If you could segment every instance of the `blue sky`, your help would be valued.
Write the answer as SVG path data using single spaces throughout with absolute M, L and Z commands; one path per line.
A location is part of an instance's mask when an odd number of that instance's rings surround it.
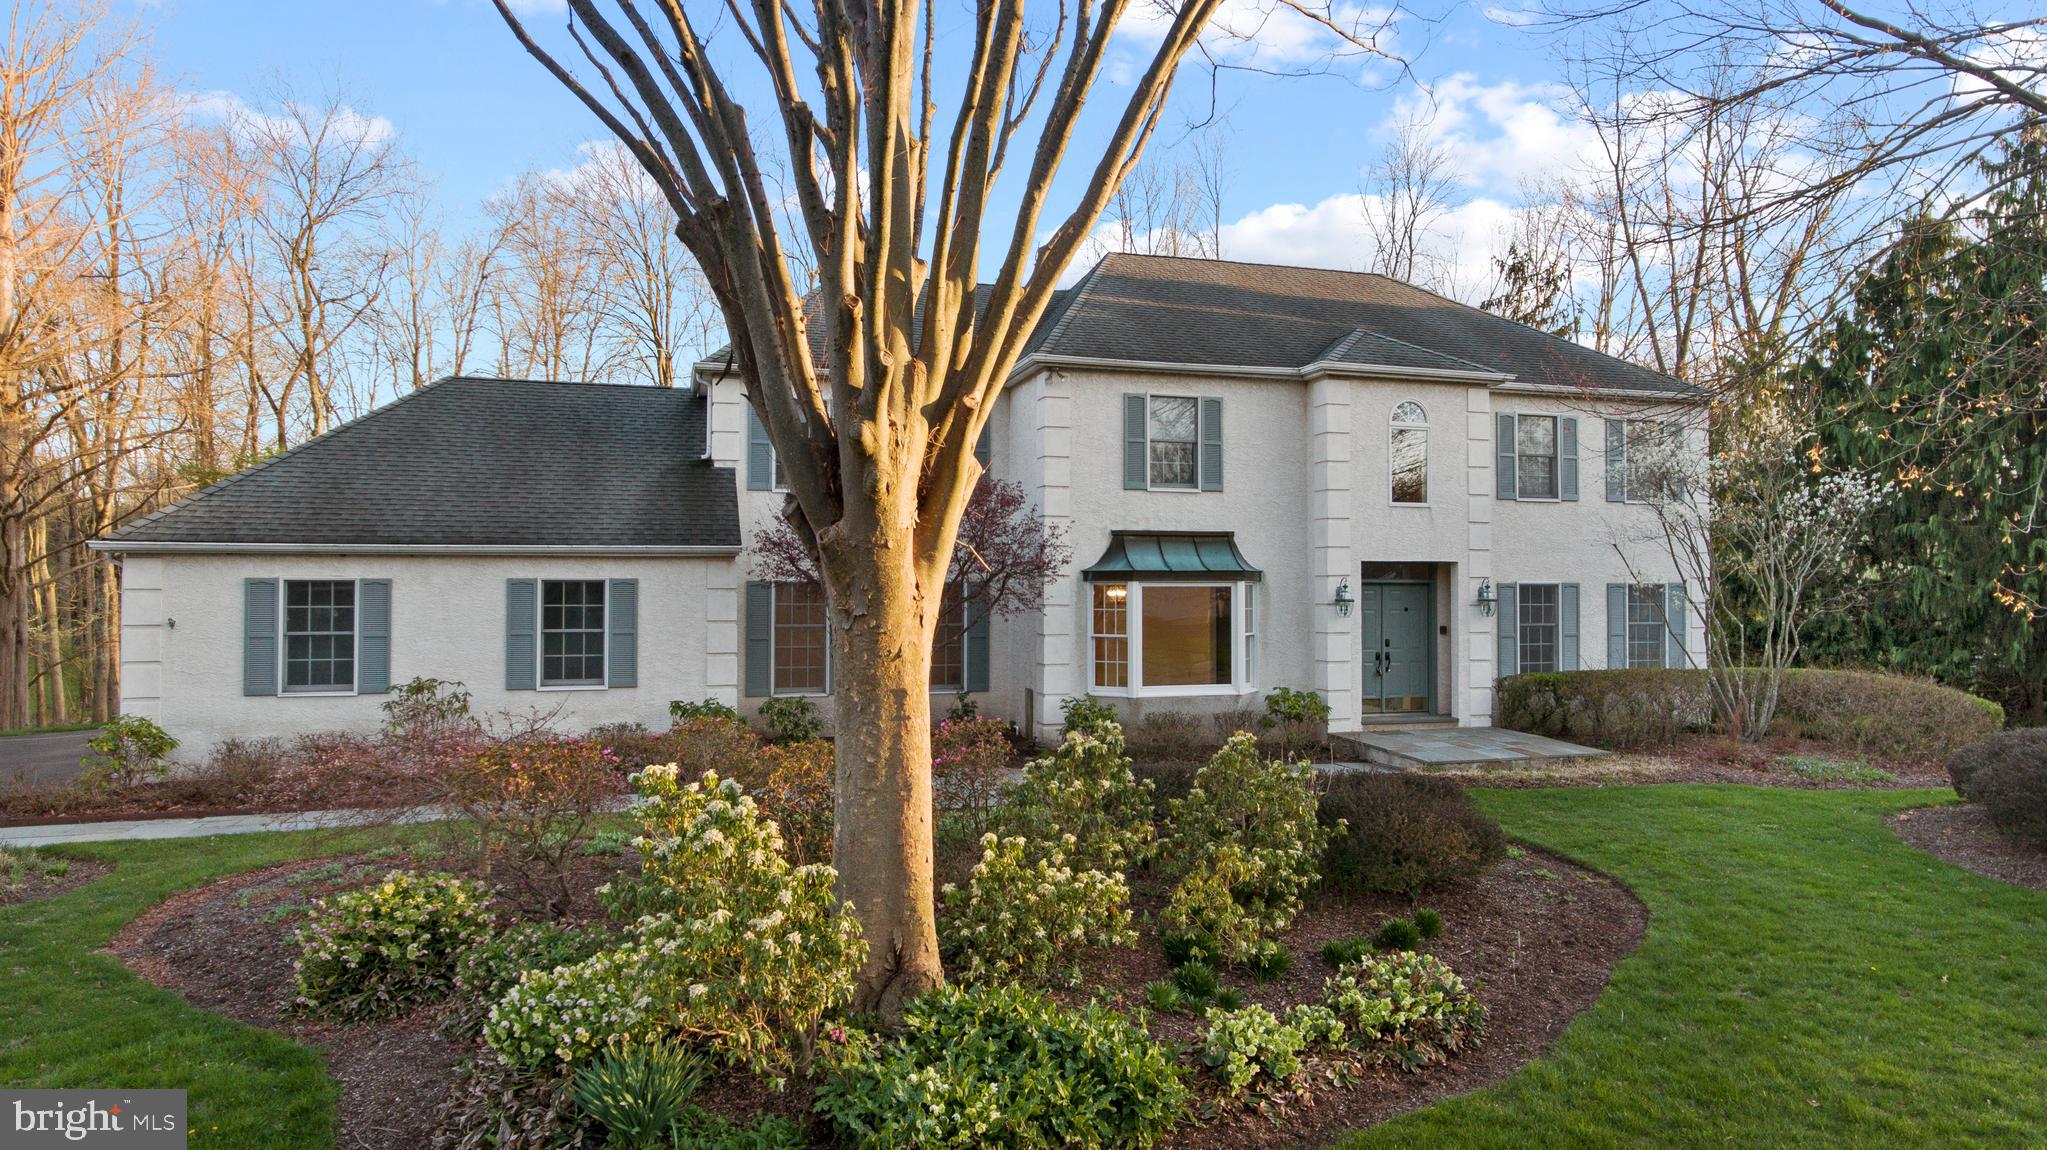
M 1433 131 L 1457 152 L 1471 204 L 1452 227 L 1469 232 L 1467 260 L 1479 268 L 1523 180 L 1562 165 L 1583 142 L 1555 108 L 1555 46 L 1540 34 L 1513 26 L 1513 15 L 1458 4 L 1441 10 L 1435 22 L 1404 21 L 1395 39 L 1434 98 L 1423 96 L 1420 85 L 1353 64 L 1329 74 L 1290 78 L 1225 71 L 1216 85 L 1229 113 L 1225 256 L 1356 268 L 1364 264 L 1356 203 L 1361 169 L 1377 153 L 1391 124 L 1418 101 L 1434 107 Z M 435 184 L 445 219 L 458 230 L 471 221 L 479 202 L 527 168 L 563 168 L 576 163 L 578 146 L 601 137 L 601 128 L 517 47 L 486 0 L 269 0 L 160 0 L 139 5 L 166 76 L 184 88 L 258 102 L 281 81 L 308 95 L 338 86 L 356 110 L 386 118 Z M 1197 67 L 1184 74 L 1180 115 L 1163 130 L 1163 141 L 1185 140 L 1188 110 L 1207 101 L 1208 76 Z M 1110 80 L 1142 63 L 1142 29 L 1126 37 Z M 536 27 L 558 28 L 562 18 L 547 0 L 521 0 Z M 1260 62 L 1288 63 L 1289 38 L 1268 28 Z

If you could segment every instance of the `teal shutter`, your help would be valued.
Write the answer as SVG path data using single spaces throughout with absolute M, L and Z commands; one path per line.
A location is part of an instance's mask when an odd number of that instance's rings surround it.
M 244 656 L 243 695 L 248 696 L 271 696 L 278 694 L 278 585 L 275 579 L 245 579 L 244 584 Z
M 607 686 L 614 688 L 637 687 L 637 579 L 613 579 L 609 581 L 607 603 Z
M 1607 669 L 1623 669 L 1628 666 L 1627 635 L 1628 584 L 1607 584 Z
M 357 692 L 364 694 L 388 693 L 390 687 L 390 645 L 391 583 L 389 579 L 364 579 L 358 581 L 358 633 Z
M 990 467 L 992 460 L 992 424 L 984 426 L 976 442 L 974 450 L 974 457 L 985 471 Z
M 1559 595 L 1559 669 L 1563 671 L 1576 671 L 1580 669 L 1580 587 L 1574 583 L 1561 584 Z
M 985 612 L 972 612 L 963 633 L 964 675 L 963 691 L 970 693 L 986 693 L 990 684 L 989 657 L 990 627 Z
M 506 584 L 505 644 L 505 690 L 535 690 L 537 685 L 536 646 L 538 581 L 534 579 L 507 579 Z
M 1625 422 L 1618 419 L 1604 419 L 1605 455 L 1604 471 L 1605 499 L 1609 502 L 1625 502 L 1627 497 L 1626 486 L 1626 467 Z
M 1129 490 L 1144 490 L 1148 488 L 1147 396 L 1140 394 L 1127 394 L 1123 396 L 1124 410 L 1124 440 L 1123 487 Z
M 1687 651 L 1686 637 L 1688 628 L 1687 599 L 1684 586 L 1681 582 L 1666 585 L 1666 627 L 1667 633 L 1665 666 L 1676 668 L 1687 667 L 1690 662 Z
M 1516 500 L 1517 469 L 1515 447 L 1517 427 L 1515 415 L 1507 413 L 1497 413 L 1496 418 L 1496 498 L 1503 500 Z
M 1223 400 L 1218 397 L 1201 398 L 1199 405 L 1199 442 L 1198 455 L 1199 489 L 1203 491 L 1221 491 L 1223 487 Z
M 745 405 L 747 436 L 747 454 L 746 485 L 749 490 L 767 491 L 773 489 L 774 454 L 772 445 L 763 423 L 749 401 Z
M 745 694 L 749 697 L 764 697 L 773 694 L 773 585 L 767 582 L 749 581 L 745 587 L 744 621 Z
M 1503 678 L 1518 674 L 1518 585 L 1513 583 L 1501 583 L 1496 589 L 1498 618 L 1497 635 L 1497 678 Z
M 1561 417 L 1558 422 L 1558 482 L 1560 499 L 1567 501 L 1579 500 L 1579 465 L 1578 420 L 1574 417 Z

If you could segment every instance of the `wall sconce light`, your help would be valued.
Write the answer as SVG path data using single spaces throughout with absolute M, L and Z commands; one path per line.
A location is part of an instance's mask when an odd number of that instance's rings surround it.
M 1333 603 L 1341 617 L 1348 617 L 1351 613 L 1354 601 L 1352 597 L 1348 579 L 1343 579 L 1336 590 Z
M 1497 602 L 1491 580 L 1484 578 L 1478 588 L 1475 603 L 1483 616 L 1492 617 Z

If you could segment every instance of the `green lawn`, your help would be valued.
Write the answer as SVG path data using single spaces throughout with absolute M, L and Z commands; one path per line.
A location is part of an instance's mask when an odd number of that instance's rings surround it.
M 1622 787 L 1483 793 L 1481 802 L 1515 835 L 1578 859 L 1625 881 L 1650 908 L 1648 932 L 1638 951 L 1620 965 L 1603 999 L 1569 1028 L 1550 1056 L 1495 1087 L 1442 1103 L 1348 1139 L 1342 1147 L 1717 1146 L 1721 1147 L 2047 1146 L 2047 894 L 2011 888 L 1940 863 L 1895 841 L 1882 816 L 1946 792 L 1826 792 L 1728 787 Z
M 1870 793 L 1724 787 L 1615 787 L 1483 793 L 1482 800 L 1515 835 L 1585 861 L 1626 881 L 1651 909 L 1648 935 L 1599 1003 L 1568 1030 L 1551 1056 L 1497 1086 L 1417 1112 L 1347 1140 L 1344 1146 L 2047 1146 L 2047 894 L 2011 889 L 1931 860 L 1896 842 L 1881 822 L 1887 812 L 1937 797 L 1936 792 Z M 57 899 L 0 910 L 0 1084 L 169 1086 L 190 1089 L 195 1147 L 326 1147 L 333 1092 L 312 1055 L 282 1039 L 201 1014 L 133 978 L 98 949 L 121 924 L 173 891 L 214 877 L 348 844 L 332 836 L 247 836 L 71 850 L 117 863 L 114 875 Z
M 330 1147 L 334 1091 L 316 1054 L 281 1037 L 193 1009 L 178 998 L 135 978 L 102 948 L 123 924 L 174 892 L 212 879 L 318 853 L 348 850 L 390 837 L 373 831 L 345 837 L 326 832 L 80 846 L 46 853 L 110 861 L 116 869 L 104 878 L 55 898 L 0 909 L 0 1085 L 36 1087 L 146 1087 L 187 1089 L 193 1147 Z

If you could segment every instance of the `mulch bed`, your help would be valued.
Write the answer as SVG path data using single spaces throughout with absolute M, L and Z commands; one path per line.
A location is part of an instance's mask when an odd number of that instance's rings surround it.
M 1541 1055 L 1571 1019 L 1599 998 L 1614 965 L 1638 943 L 1646 923 L 1645 910 L 1619 883 L 1546 853 L 1527 849 L 1474 882 L 1426 900 L 1446 920 L 1443 936 L 1426 945 L 1474 986 L 1489 1015 L 1484 1042 L 1448 1063 L 1412 1075 L 1374 1064 L 1338 1078 L 1325 1067 L 1301 1091 L 1265 1099 L 1257 1111 L 1212 1102 L 1208 1118 L 1184 1125 L 1164 1145 L 1193 1148 L 1319 1144 L 1345 1132 L 1499 1079 Z M 338 1088 L 336 1146 L 412 1148 L 431 1144 L 437 1103 L 451 1092 L 472 1043 L 439 1034 L 442 1010 L 426 1010 L 397 1020 L 341 1025 L 292 1015 L 292 935 L 310 899 L 365 884 L 406 860 L 356 858 L 296 864 L 240 875 L 175 896 L 127 925 L 109 947 L 139 975 L 182 994 L 190 1003 L 320 1048 Z M 1402 898 L 1329 897 L 1312 902 L 1284 939 L 1294 957 L 1293 971 L 1267 984 L 1227 971 L 1223 979 L 1251 1001 L 1276 1009 L 1318 998 L 1329 969 L 1318 954 L 1323 942 L 1369 935 L 1382 921 L 1411 909 Z M 1146 983 L 1169 976 L 1157 943 L 1148 938 L 1140 947 L 1104 957 L 1085 973 L 1084 988 L 1141 1007 Z M 809 1093 L 800 1084 L 776 1095 L 750 1081 L 720 1080 L 699 1098 L 709 1109 L 739 1117 L 762 1109 L 799 1117 Z M 622 860 L 596 857 L 580 865 L 572 918 L 592 912 L 590 889 L 616 871 Z M 1204 1022 L 1195 1014 L 1153 1015 L 1153 1034 L 1174 1043 L 1197 1039 Z M 1133 893 L 1141 911 L 1163 906 L 1165 885 L 1140 877 Z
M 1340 1135 L 1503 1078 L 1544 1054 L 1571 1019 L 1598 1000 L 1615 965 L 1637 946 L 1647 922 L 1646 910 L 1620 883 L 1543 851 L 1528 849 L 1464 887 L 1437 892 L 1424 900 L 1445 919 L 1444 935 L 1423 945 L 1464 977 L 1488 1012 L 1484 1042 L 1446 1063 L 1412 1074 L 1383 1065 L 1365 1066 L 1345 1083 L 1311 1072 L 1304 1090 L 1263 1100 L 1256 1109 L 1213 1105 L 1210 1121 L 1183 1126 L 1161 1144 L 1177 1148 L 1325 1145 Z M 1241 990 L 1246 1001 L 1275 1010 L 1320 999 L 1322 981 L 1333 972 L 1319 955 L 1324 942 L 1368 936 L 1384 921 L 1413 910 L 1406 900 L 1392 896 L 1350 896 L 1313 899 L 1283 939 L 1294 959 L 1290 973 L 1264 985 L 1229 971 L 1223 981 Z M 1087 975 L 1088 985 L 1113 989 L 1127 1007 L 1142 1005 L 1144 984 L 1170 975 L 1159 947 L 1149 940 Z M 1195 1014 L 1153 1015 L 1152 1034 L 1168 1041 L 1195 1042 L 1206 1023 Z M 1139 888 L 1138 902 L 1162 905 L 1167 890 Z
M 18 881 L 10 882 L 6 871 L 0 871 L 0 907 L 8 906 L 58 895 L 103 876 L 112 869 L 111 865 L 97 860 L 66 859 L 68 869 L 63 876 L 52 877 L 32 869 L 24 872 Z
M 437 1105 L 455 1084 L 459 1063 L 474 1051 L 471 1042 L 439 1033 L 444 1009 L 428 1009 L 395 1019 L 340 1024 L 294 1014 L 293 935 L 312 899 L 367 885 L 391 869 L 414 866 L 448 869 L 444 860 L 416 861 L 394 856 L 356 857 L 290 864 L 231 877 L 173 896 L 125 926 L 107 948 L 139 976 L 182 995 L 192 1004 L 320 1049 L 339 1091 L 336 1118 L 336 1147 L 411 1150 L 430 1145 Z M 617 874 L 619 859 L 598 857 L 578 861 L 570 918 L 595 915 L 594 887 Z
M 1992 825 L 1981 804 L 1963 803 L 1907 810 L 1891 817 L 1887 823 L 1900 840 L 1944 861 L 1998 881 L 2038 890 L 2047 890 L 2047 850 L 2015 840 Z

